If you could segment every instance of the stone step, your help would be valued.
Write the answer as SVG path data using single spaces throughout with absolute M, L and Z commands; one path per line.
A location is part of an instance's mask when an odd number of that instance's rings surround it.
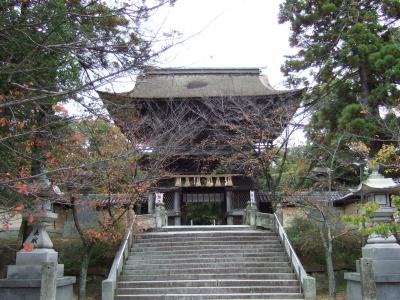
M 181 232 L 185 231 L 189 232 L 198 231 L 204 231 L 208 232 L 213 231 L 243 231 L 241 230 L 250 231 L 255 231 L 251 226 L 245 225 L 203 225 L 201 226 L 166 226 L 162 228 L 159 232 L 174 232 L 176 231 Z
M 148 252 L 149 251 L 166 251 L 191 250 L 212 250 L 215 252 L 219 250 L 225 250 L 229 251 L 234 250 L 255 250 L 253 249 L 262 250 L 266 250 L 275 248 L 276 249 L 282 249 L 281 245 L 277 243 L 273 243 L 269 244 L 251 244 L 253 245 L 247 244 L 243 245 L 239 244 L 219 245 L 220 244 L 208 245 L 192 245 L 194 244 L 175 246 L 152 246 L 144 247 L 132 246 L 131 251 L 141 252 L 142 251 Z
M 139 295 L 116 295 L 114 299 L 121 300 L 150 300 L 154 299 L 167 300 L 206 300 L 217 299 L 221 300 L 238 299 L 242 300 L 259 299 L 283 299 L 304 300 L 302 293 L 252 293 L 248 294 L 244 293 L 236 294 L 214 294 L 202 295 L 204 294 L 173 294 L 161 295 L 157 294 Z
M 262 235 L 258 236 L 232 236 L 210 237 L 179 237 L 157 238 L 148 238 L 138 239 L 134 240 L 134 243 L 140 243 L 157 242 L 161 243 L 162 242 L 181 242 L 188 241 L 186 242 L 201 241 L 218 241 L 216 242 L 223 241 L 261 241 L 278 240 L 278 237 L 274 235 L 275 236 L 267 236 Z
M 191 233 L 183 232 L 161 233 L 147 233 L 136 236 L 138 237 L 134 240 L 149 240 L 149 239 L 153 240 L 174 239 L 202 239 L 206 238 L 211 239 L 227 238 L 240 237 L 249 238 L 272 237 L 277 237 L 277 234 L 270 232 L 257 231 L 253 232 L 240 231 L 236 232 L 231 232 L 223 231 L 221 232 L 208 232 L 210 233 L 202 232 L 197 232 Z
M 178 256 L 185 255 L 187 256 L 192 255 L 195 257 L 202 255 L 206 256 L 211 255 L 223 255 L 227 256 L 234 255 L 244 255 L 248 254 L 252 256 L 267 254 L 272 253 L 280 253 L 284 254 L 282 247 L 277 247 L 273 246 L 273 247 L 247 249 L 242 247 L 237 249 L 218 249 L 218 252 L 214 249 L 198 249 L 178 250 L 172 251 L 168 250 L 163 250 L 155 251 L 157 250 L 148 251 L 144 251 L 143 249 L 131 251 L 129 256 L 141 256 L 147 255 L 151 256 L 158 255 L 167 256 L 165 255 Z
M 120 278 L 121 281 L 127 281 L 138 280 L 142 281 L 151 280 L 156 280 L 160 281 L 167 280 L 208 280 L 212 279 L 217 280 L 238 280 L 242 279 L 261 280 L 289 280 L 296 279 L 296 275 L 292 272 L 288 273 L 280 273 L 274 272 L 276 273 L 223 273 L 217 274 L 213 273 L 207 274 L 172 274 L 160 275 L 162 274 L 148 275 L 139 274 L 131 275 L 124 275 L 124 272 Z
M 228 257 L 224 256 L 218 257 L 199 257 L 193 258 L 193 256 L 188 256 L 185 258 L 180 257 L 174 258 L 158 256 L 159 258 L 140 256 L 136 256 L 131 257 L 126 261 L 126 265 L 134 265 L 146 263 L 153 264 L 173 264 L 192 263 L 196 263 L 200 264 L 205 263 L 225 263 L 248 262 L 258 262 L 262 263 L 269 262 L 288 262 L 288 259 L 285 255 L 281 254 L 267 257 L 256 257 L 258 256 L 244 257 L 242 256 L 238 257 L 232 256 Z
M 238 299 L 304 299 L 300 289 L 300 285 L 277 235 L 270 231 L 256 230 L 248 226 L 166 226 L 161 231 L 142 234 L 133 244 L 118 281 L 115 299 L 161 299 L 165 300 Z
M 216 243 L 224 242 L 245 243 L 257 243 L 264 242 L 269 243 L 267 242 L 273 241 L 279 242 L 279 238 L 275 236 L 267 237 L 263 236 L 255 237 L 239 237 L 235 236 L 233 237 L 223 237 L 209 238 L 205 237 L 199 238 L 180 238 L 146 239 L 140 239 L 134 241 L 134 245 L 146 244 L 153 243 L 157 244 L 176 243 L 205 243 L 203 242 L 211 243 L 209 242 Z
M 237 262 L 233 264 L 230 262 L 211 262 L 195 263 L 197 262 L 189 263 L 181 263 L 159 264 L 155 264 L 143 262 L 139 264 L 124 264 L 125 269 L 134 270 L 132 269 L 143 270 L 156 269 L 161 270 L 168 269 L 166 270 L 173 269 L 182 269 L 213 268 L 225 268 L 234 265 L 235 267 L 248 268 L 256 267 L 260 268 L 265 267 L 286 267 L 290 266 L 289 261 L 275 262 L 250 262 L 244 261 L 246 262 Z
M 210 267 L 200 268 L 162 269 L 141 269 L 131 268 L 128 266 L 124 266 L 123 271 L 123 275 L 155 275 L 159 274 L 162 275 L 166 275 L 170 274 L 173 275 L 196 274 L 207 274 L 236 273 L 241 274 L 252 273 L 291 273 L 292 271 L 291 267 L 236 267 L 236 266 L 221 268 Z
M 254 245 L 268 245 L 281 244 L 277 238 L 275 239 L 260 240 L 244 241 L 233 241 L 235 240 L 230 241 L 226 240 L 212 241 L 197 241 L 199 240 L 190 241 L 182 240 L 184 241 L 161 242 L 142 242 L 134 244 L 133 248 L 161 247 L 166 247 L 200 246 L 227 246 L 240 245 L 250 247 Z
M 267 231 L 261 231 L 257 230 L 258 231 L 225 231 L 195 232 L 158 232 L 144 233 L 139 235 L 135 240 L 150 239 L 158 239 L 179 238 L 177 239 L 184 238 L 212 238 L 231 237 L 235 236 L 244 237 L 267 237 L 271 236 L 272 237 L 277 236 L 277 234 L 273 232 Z
M 227 256 L 225 252 L 219 253 L 212 252 L 208 253 L 200 253 L 196 252 L 184 253 L 166 252 L 161 254 L 157 253 L 149 253 L 143 252 L 141 253 L 133 253 L 128 256 L 128 260 L 143 260 L 162 259 L 166 260 L 185 259 L 190 259 L 194 257 L 198 259 L 227 259 Z M 243 252 L 229 253 L 229 258 L 238 259 L 258 258 L 281 257 L 287 257 L 283 251 L 276 250 L 278 251 L 260 252 Z
M 224 294 L 245 293 L 299 293 L 300 291 L 299 286 L 231 286 L 224 286 L 222 287 L 218 286 L 210 287 L 204 286 L 206 287 L 164 287 L 136 288 L 116 288 L 116 294 L 119 295 L 150 294 L 211 294 L 215 293 L 219 294 L 226 293 Z
M 152 281 L 121 281 L 117 284 L 119 288 L 133 288 L 140 287 L 138 288 L 161 287 L 215 287 L 256 286 L 262 287 L 271 286 L 294 286 L 299 288 L 299 284 L 297 280 L 270 280 L 264 279 L 260 280 L 238 279 L 234 280 L 230 279 L 224 279 L 220 280 L 174 280 Z

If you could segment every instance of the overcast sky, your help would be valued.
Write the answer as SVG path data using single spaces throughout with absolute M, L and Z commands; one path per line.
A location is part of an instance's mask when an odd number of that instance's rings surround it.
M 152 28 L 158 32 L 161 38 L 161 33 L 173 30 L 181 31 L 184 42 L 173 47 L 159 58 L 158 67 L 228 67 L 232 68 L 239 67 L 251 67 L 262 68 L 269 78 L 272 85 L 276 88 L 281 88 L 284 79 L 280 71 L 280 67 L 284 60 L 284 56 L 291 53 L 288 42 L 290 32 L 287 24 L 278 24 L 278 16 L 280 0 L 178 0 L 174 6 L 162 8 L 151 20 Z M 118 87 L 114 86 L 114 90 L 123 91 L 132 90 L 134 83 L 129 79 L 124 82 L 119 82 Z
M 152 27 L 161 32 L 167 32 L 173 30 L 181 32 L 183 37 L 186 41 L 173 47 L 161 56 L 158 63 L 158 67 L 180 67 L 184 68 L 217 67 L 226 67 L 233 68 L 247 67 L 262 68 L 274 88 L 283 89 L 284 78 L 279 69 L 284 61 L 284 56 L 294 53 L 289 46 L 290 29 L 288 24 L 278 24 L 279 4 L 284 0 L 178 0 L 174 6 L 161 9 L 152 19 Z M 296 131 L 291 140 L 293 144 L 302 144 L 304 137 L 302 131 Z M 123 86 L 125 91 L 133 88 L 132 82 L 128 80 Z
M 284 61 L 284 56 L 293 53 L 288 42 L 290 32 L 288 24 L 278 24 L 279 4 L 284 0 L 178 0 L 175 5 L 171 7 L 167 6 L 159 10 L 150 20 L 149 27 L 158 34 L 158 38 L 162 38 L 162 33 L 175 30 L 181 33 L 183 42 L 176 45 L 161 56 L 157 63 L 157 67 L 171 67 L 194 68 L 221 67 L 238 68 L 242 67 L 261 68 L 268 77 L 271 84 L 274 88 L 283 89 L 284 78 L 280 71 L 280 67 Z M 135 77 L 123 78 L 100 89 L 117 92 L 125 92 L 133 89 Z M 293 140 L 296 145 L 304 139 L 304 135 L 300 132 L 294 136 Z M 73 111 L 79 109 L 71 107 Z
M 276 85 L 282 82 L 283 78 L 279 70 L 285 55 L 289 54 L 288 38 L 290 33 L 288 25 L 278 25 L 279 0 L 178 0 L 174 7 L 166 8 L 164 30 L 175 29 L 182 32 L 184 36 L 194 36 L 185 43 L 174 48 L 162 57 L 165 61 L 164 66 L 199 67 L 265 67 L 272 84 Z

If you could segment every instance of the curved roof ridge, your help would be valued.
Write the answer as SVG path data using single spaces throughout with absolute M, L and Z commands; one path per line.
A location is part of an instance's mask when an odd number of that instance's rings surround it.
M 147 71 L 144 75 L 161 75 L 184 74 L 199 74 L 197 75 L 204 74 L 250 74 L 259 75 L 262 71 L 258 68 L 158 68 Z
M 266 75 L 261 73 L 260 68 L 182 68 L 180 69 L 170 68 L 164 69 L 156 69 L 146 72 L 138 77 L 134 89 L 128 93 L 129 97 L 144 99 L 162 99 L 185 98 L 224 97 L 237 96 L 241 97 L 250 96 L 270 96 L 296 93 L 299 90 L 277 90 L 272 87 Z

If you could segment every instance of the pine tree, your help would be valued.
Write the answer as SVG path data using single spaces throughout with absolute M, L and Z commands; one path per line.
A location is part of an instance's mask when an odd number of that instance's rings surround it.
M 281 23 L 289 22 L 292 32 L 289 43 L 298 50 L 296 54 L 289 57 L 281 69 L 288 77 L 288 82 L 293 85 L 304 84 L 310 87 L 309 104 L 316 104 L 310 127 L 314 134 L 333 134 L 339 131 L 345 131 L 368 140 L 374 151 L 378 150 L 381 144 L 375 140 L 390 139 L 379 124 L 386 122 L 379 115 L 379 106 L 389 108 L 399 105 L 398 99 L 400 95 L 397 85 L 400 79 L 400 48 L 398 22 L 400 15 L 400 2 L 396 0 L 333 0 L 313 1 L 287 0 L 281 5 L 279 19 Z

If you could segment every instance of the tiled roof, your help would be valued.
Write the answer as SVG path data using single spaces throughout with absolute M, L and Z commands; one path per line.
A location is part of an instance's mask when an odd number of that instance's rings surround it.
M 130 204 L 131 202 L 130 195 L 128 194 L 110 194 L 112 195 L 104 194 L 89 194 L 85 195 L 81 194 L 77 196 L 77 201 L 88 201 L 93 202 L 96 206 L 101 207 L 120 205 Z M 71 205 L 71 200 L 67 197 L 62 197 L 58 199 L 57 198 L 56 204 L 57 203 L 68 206 Z
M 327 191 L 323 191 L 315 192 L 317 191 L 308 192 L 304 192 L 296 193 L 295 195 L 286 197 L 282 197 L 283 203 L 284 204 L 289 205 L 293 205 L 302 201 L 309 199 L 313 199 L 324 202 L 328 203 L 337 201 L 349 194 L 349 191 L 345 190 L 341 191 L 333 191 L 329 192 Z
M 135 87 L 132 91 L 127 93 L 115 94 L 116 95 L 132 99 L 154 99 L 195 98 L 233 96 L 256 96 L 289 95 L 293 94 L 299 97 L 301 90 L 276 90 L 272 88 L 266 76 L 261 74 L 259 69 L 251 69 L 247 68 L 245 69 L 158 69 L 148 72 L 144 75 L 138 76 Z M 100 92 L 99 94 L 104 97 L 112 94 Z

